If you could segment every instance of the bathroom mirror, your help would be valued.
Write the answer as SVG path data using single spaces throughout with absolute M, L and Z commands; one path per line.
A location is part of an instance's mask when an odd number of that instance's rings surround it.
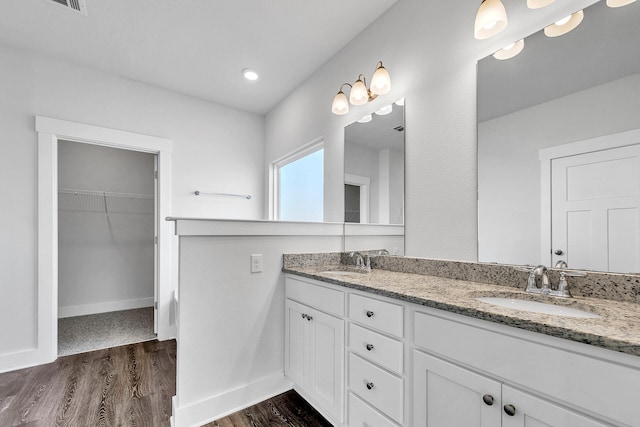
M 640 2 L 617 8 L 610 8 L 602 1 L 585 9 L 583 22 L 572 31 L 559 37 L 549 38 L 541 31 L 526 38 L 522 52 L 511 59 L 498 60 L 490 56 L 478 62 L 478 261 L 483 262 L 553 265 L 560 260 L 567 261 L 569 268 L 628 273 L 640 271 L 640 218 L 638 206 L 640 199 L 640 68 Z
M 364 117 L 360 120 L 349 125 L 345 129 L 344 157 L 345 185 L 345 223 L 400 225 L 404 222 L 404 100 L 383 107 L 373 114 Z

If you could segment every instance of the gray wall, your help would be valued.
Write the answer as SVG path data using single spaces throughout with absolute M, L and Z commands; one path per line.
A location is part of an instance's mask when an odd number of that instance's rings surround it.
M 73 195 L 62 193 L 59 197 L 59 252 L 58 295 L 59 317 L 64 317 L 148 306 L 153 306 L 154 288 L 154 198 L 101 197 L 96 195 Z M 154 196 L 154 154 L 123 150 L 60 140 L 58 148 L 58 188 Z

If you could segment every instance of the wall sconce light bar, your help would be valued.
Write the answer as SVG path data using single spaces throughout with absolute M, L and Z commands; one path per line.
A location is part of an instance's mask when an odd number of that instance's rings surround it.
M 371 80 L 371 86 L 369 89 L 366 84 L 366 77 L 361 73 L 354 84 L 344 83 L 340 86 L 339 92 L 335 95 L 332 105 L 332 112 L 337 115 L 343 115 L 349 113 L 349 104 L 356 105 L 363 105 L 377 98 L 377 96 L 388 93 L 391 88 L 390 76 L 388 72 L 380 60 L 377 65 Z M 343 89 L 346 85 L 350 87 L 348 98 Z

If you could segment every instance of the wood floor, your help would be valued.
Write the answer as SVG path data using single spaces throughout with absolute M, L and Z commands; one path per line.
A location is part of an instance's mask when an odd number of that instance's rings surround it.
M 175 393 L 175 377 L 176 341 L 150 342 L 117 347 L 58 358 L 53 363 L 11 372 L 0 375 L 0 426 L 50 427 L 141 426 L 157 427 L 170 425 L 171 407 L 171 398 Z
M 176 341 L 163 342 L 153 341 L 62 357 L 52 363 L 31 368 L 0 374 L 0 427 L 18 426 L 27 427 L 170 427 L 171 399 L 175 394 L 176 380 Z M 204 427 L 330 427 L 332 426 L 293 390 L 208 424 Z

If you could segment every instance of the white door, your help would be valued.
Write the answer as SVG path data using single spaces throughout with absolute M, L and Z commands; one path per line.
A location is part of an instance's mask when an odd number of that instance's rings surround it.
M 608 425 L 596 421 L 581 414 L 569 410 L 533 396 L 522 392 L 505 385 L 503 385 L 502 394 L 504 405 L 502 419 L 502 427 L 605 427 Z
M 158 237 L 159 233 L 158 214 L 159 210 L 158 189 L 158 156 L 156 153 L 154 156 L 154 285 L 153 283 L 154 291 L 154 334 L 158 334 L 158 282 L 159 271 L 158 252 Z
M 287 299 L 285 303 L 286 310 L 285 319 L 285 375 L 290 378 L 293 382 L 300 386 L 305 387 L 307 382 L 309 366 L 309 325 L 307 320 L 307 314 L 308 308 L 303 305 Z
M 339 421 L 342 422 L 343 418 L 344 368 L 344 321 L 324 313 L 311 309 L 307 318 L 310 326 L 310 351 L 310 373 L 309 382 L 312 394 L 317 400 L 319 404 Z
M 414 427 L 450 427 L 454 426 L 477 427 L 491 427 L 500 426 L 501 420 L 501 383 L 421 352 L 414 351 L 414 394 L 413 398 L 414 418 Z
M 632 145 L 554 159 L 551 163 L 552 257 L 552 266 L 559 260 L 565 260 L 570 268 L 620 272 L 640 272 L 640 228 L 638 210 L 640 203 L 640 145 Z

